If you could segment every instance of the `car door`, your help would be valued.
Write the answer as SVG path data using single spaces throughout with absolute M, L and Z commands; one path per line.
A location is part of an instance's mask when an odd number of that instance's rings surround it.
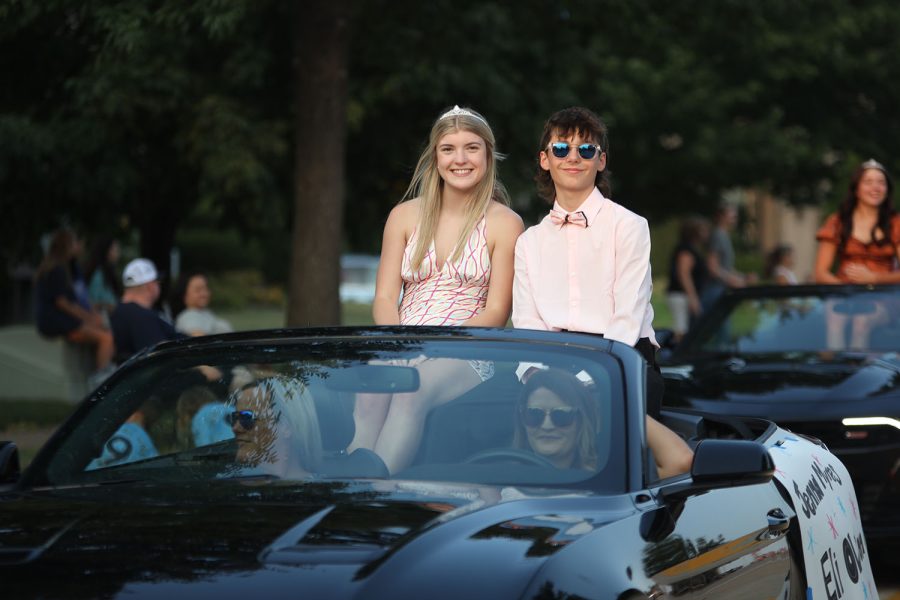
M 721 488 L 667 503 L 658 495 L 648 503 L 655 504 L 644 516 L 645 539 L 650 538 L 644 549 L 643 556 L 645 571 L 658 587 L 673 596 L 692 598 L 784 598 L 789 585 L 791 562 L 787 538 L 788 525 L 794 514 L 773 483 Z

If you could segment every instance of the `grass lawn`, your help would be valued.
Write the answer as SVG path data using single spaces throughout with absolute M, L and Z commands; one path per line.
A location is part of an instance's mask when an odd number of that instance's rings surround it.
M 217 311 L 217 314 L 231 323 L 235 330 L 246 331 L 261 329 L 280 328 L 285 326 L 286 309 L 277 307 L 265 306 L 234 310 L 225 310 Z M 352 302 L 342 304 L 342 325 L 369 325 L 373 324 L 371 313 L 371 305 Z
M 257 307 L 238 310 L 226 310 L 218 311 L 219 315 L 230 322 L 236 330 L 243 331 L 284 327 L 286 309 L 273 307 Z M 342 305 L 342 325 L 369 325 L 373 324 L 370 304 L 347 302 Z M 654 283 L 654 291 L 651 301 L 655 311 L 654 328 L 671 327 L 671 317 L 665 301 L 665 280 L 659 280 Z

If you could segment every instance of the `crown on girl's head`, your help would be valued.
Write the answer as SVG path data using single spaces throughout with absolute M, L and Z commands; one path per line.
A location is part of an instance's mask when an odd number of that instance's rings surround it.
M 883 171 L 881 172 L 886 172 L 886 168 L 881 163 L 871 157 L 870 159 L 862 163 L 861 168 L 864 169 L 877 169 Z
M 453 109 L 450 110 L 441 115 L 438 120 L 442 120 L 446 118 L 450 118 L 462 116 L 469 116 L 481 121 L 487 125 L 487 123 L 485 119 L 479 115 L 473 112 L 463 108 L 460 108 L 458 105 L 454 105 Z

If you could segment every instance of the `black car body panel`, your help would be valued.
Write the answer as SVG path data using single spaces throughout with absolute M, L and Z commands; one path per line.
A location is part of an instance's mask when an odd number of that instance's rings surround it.
M 786 434 L 767 421 L 748 419 L 735 425 L 686 412 L 667 411 L 666 422 L 699 445 L 693 474 L 660 481 L 649 465 L 644 439 L 644 362 L 634 349 L 608 340 L 568 333 L 442 328 L 376 328 L 254 332 L 166 343 L 127 363 L 79 407 L 15 482 L 0 488 L 0 593 L 9 598 L 245 598 L 249 597 L 382 598 L 617 598 L 695 592 L 717 597 L 800 598 L 805 596 L 801 543 L 789 494 L 772 478 L 773 466 L 766 449 Z M 175 434 L 177 411 L 149 426 L 160 455 L 95 467 L 110 444 L 104 442 L 147 397 L 174 410 L 185 389 L 196 384 L 195 365 L 214 366 L 223 372 L 241 362 L 260 369 L 264 362 L 303 379 L 315 394 L 325 458 L 309 476 L 281 477 L 265 471 L 230 469 L 241 440 L 224 439 L 203 447 L 184 446 Z M 335 386 L 314 376 L 419 354 L 492 360 L 497 374 L 470 392 L 432 410 L 425 424 L 424 443 L 411 467 L 391 477 L 365 463 L 347 463 L 347 413 L 328 412 L 346 400 L 347 378 Z M 605 375 L 608 428 L 597 438 L 610 444 L 597 472 L 516 463 L 517 453 L 502 454 L 497 464 L 473 463 L 465 459 L 498 436 L 507 443 L 505 422 L 520 385 L 511 369 L 521 360 L 586 370 L 599 387 Z M 375 369 L 379 386 L 391 384 L 394 371 Z M 783 527 L 772 528 L 771 514 L 783 515 Z
M 866 537 L 891 543 L 900 541 L 900 400 L 900 286 L 817 286 L 764 286 L 728 291 L 677 348 L 662 363 L 666 381 L 665 405 L 729 416 L 751 416 L 769 419 L 790 430 L 820 439 L 848 467 L 860 500 Z M 878 325 L 865 348 L 827 348 L 825 332 L 828 306 L 844 303 L 865 308 L 878 301 L 887 307 L 888 320 Z M 757 319 L 750 328 L 745 325 L 750 313 Z M 772 326 L 766 326 L 766 319 L 778 319 Z M 880 423 L 871 420 L 881 416 Z

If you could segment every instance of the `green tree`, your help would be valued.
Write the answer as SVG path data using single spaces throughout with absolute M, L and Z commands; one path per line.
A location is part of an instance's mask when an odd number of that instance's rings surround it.
M 514 6 L 465 0 L 284 3 L 273 0 L 185 3 L 173 0 L 69 3 L 61 0 L 0 0 L 0 194 L 5 218 L 0 226 L 5 265 L 35 254 L 37 236 L 65 219 L 89 232 L 139 228 L 143 253 L 164 265 L 177 229 L 189 218 L 217 227 L 232 227 L 267 243 L 295 235 L 290 264 L 274 253 L 268 260 L 291 273 L 291 324 L 336 322 L 338 253 L 347 250 L 377 252 L 386 215 L 403 194 L 432 120 L 444 107 L 470 104 L 487 116 L 507 157 L 500 172 L 526 222 L 534 222 L 546 208 L 536 197 L 531 182 L 542 120 L 559 108 L 580 103 L 597 111 L 610 125 L 614 199 L 654 220 L 710 210 L 725 190 L 735 187 L 763 188 L 794 202 L 834 202 L 857 160 L 873 156 L 897 170 L 900 139 L 891 111 L 900 96 L 900 84 L 890 75 L 900 69 L 900 9 L 888 0 L 860 4 L 841 0 L 785 2 L 617 0 L 520 0 Z

